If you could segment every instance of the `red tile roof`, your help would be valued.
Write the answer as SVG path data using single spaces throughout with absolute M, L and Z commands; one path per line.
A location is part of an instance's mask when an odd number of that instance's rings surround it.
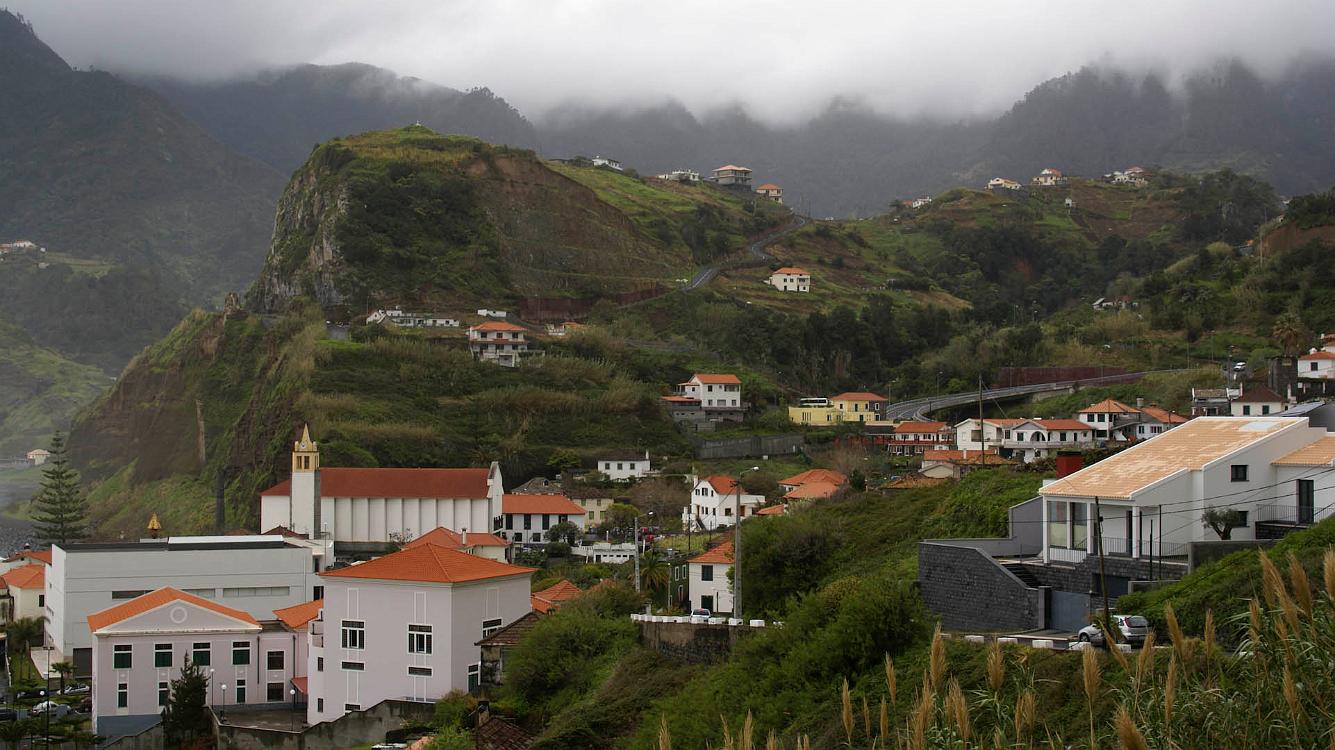
M 1244 389 L 1242 394 L 1233 401 L 1244 403 L 1272 403 L 1283 402 L 1283 398 L 1272 390 L 1263 386 L 1252 386 Z
M 702 384 L 709 384 L 740 385 L 741 381 L 735 374 L 719 374 L 695 373 L 691 378 Z M 689 379 L 683 386 L 690 383 Z
M 779 480 L 779 484 L 787 486 L 799 486 L 813 482 L 828 483 L 837 486 L 841 486 L 846 483 L 847 479 L 842 473 L 833 470 L 821 468 L 808 470 L 787 478 Z
M 258 622 L 247 612 L 227 607 L 210 600 L 180 591 L 170 587 L 165 587 L 140 596 L 124 603 L 89 615 L 87 619 L 90 631 L 94 633 L 104 628 L 175 602 L 185 602 L 246 623 L 258 627 Z
M 755 515 L 760 516 L 768 516 L 785 515 L 787 508 L 787 504 L 780 503 L 782 504 L 771 505 L 756 511 Z
M 888 401 L 887 398 L 878 394 L 869 392 L 846 392 L 835 396 L 831 397 L 831 401 Z
M 520 326 L 506 322 L 495 321 L 491 321 L 468 327 L 470 331 L 491 331 L 514 332 L 524 332 L 527 330 Z
M 728 165 L 722 166 L 714 170 L 714 172 L 727 171 L 740 171 L 751 172 L 752 170 L 746 167 L 729 164 Z
M 828 482 L 818 481 L 812 481 L 803 483 L 785 495 L 785 499 L 827 499 L 833 496 L 839 489 L 839 485 Z
M 559 494 L 505 494 L 502 501 L 502 514 L 516 513 L 539 514 L 558 514 L 582 516 L 586 514 L 585 509 L 571 501 L 567 496 Z
M 1139 410 L 1144 414 L 1164 424 L 1181 424 L 1187 422 L 1189 417 L 1179 414 L 1171 412 L 1157 405 L 1149 405 Z
M 323 604 L 323 598 L 273 611 L 275 616 L 288 628 L 294 630 L 299 630 L 305 627 L 309 622 L 317 617 Z
M 731 477 L 723 475 L 714 475 L 705 477 L 700 480 L 708 484 L 713 488 L 715 492 L 721 495 L 730 495 L 736 493 L 738 488 L 738 484 L 736 480 Z
M 7 558 L 3 562 L 13 562 L 24 559 L 31 559 L 50 566 L 52 553 L 49 548 L 44 550 L 21 550 Z
M 321 468 L 319 472 L 321 497 L 370 498 L 453 498 L 486 499 L 489 469 L 471 468 Z M 290 480 L 285 480 L 262 492 L 261 496 L 290 495 Z
M 534 610 L 542 614 L 547 614 L 557 609 L 564 603 L 574 599 L 583 594 L 582 590 L 566 579 L 562 579 L 555 584 L 531 595 L 531 605 Z
M 811 275 L 805 270 L 798 267 L 781 267 L 772 272 L 774 274 L 803 275 Z
M 291 681 L 293 685 L 298 691 L 304 695 L 308 695 L 308 677 L 293 677 Z
M 1335 353 L 1334 353 L 1333 353 L 1322 350 L 1300 356 L 1298 360 L 1311 361 L 1316 360 L 1335 359 Z
M 11 570 L 0 576 L 0 580 L 7 586 L 22 589 L 45 589 L 45 573 L 46 565 L 39 563 L 32 563 Z
M 688 560 L 689 563 L 710 564 L 733 564 L 733 541 L 730 536 L 712 548 Z
M 760 185 L 756 189 L 757 191 L 768 190 L 782 190 L 779 186 L 773 183 L 765 183 Z
M 1110 398 L 1089 406 L 1081 410 L 1077 413 L 1119 413 L 1132 414 L 1137 413 L 1137 409 L 1117 400 Z
M 1041 419 L 1035 421 L 1045 429 L 1052 430 L 1085 431 L 1089 431 L 1093 430 L 1093 426 L 1080 420 L 1068 419 Z
M 411 548 L 425 544 L 435 544 L 451 549 L 461 550 L 476 547 L 494 546 L 507 547 L 509 542 L 492 533 L 467 532 L 467 545 L 465 546 L 462 533 L 443 527 L 438 527 L 414 539 L 406 544 L 403 548 Z
M 910 421 L 908 422 L 902 422 L 894 427 L 894 432 L 898 434 L 909 433 L 939 433 L 947 429 L 948 425 L 943 422 L 922 422 Z
M 358 564 L 321 573 L 322 577 L 356 578 L 372 580 L 395 580 L 431 583 L 461 583 L 533 573 L 535 569 L 517 566 L 431 544 L 424 544 L 417 547 L 402 550 Z

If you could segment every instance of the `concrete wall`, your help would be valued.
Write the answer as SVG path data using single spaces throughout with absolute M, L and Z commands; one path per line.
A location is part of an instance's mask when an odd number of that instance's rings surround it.
M 695 449 L 696 457 L 702 459 L 713 459 L 751 457 L 767 455 L 783 455 L 799 453 L 804 443 L 804 437 L 799 434 L 778 434 L 715 440 L 703 440 L 698 442 Z
M 160 717 L 153 717 L 155 722 L 153 726 L 125 736 L 120 736 L 108 743 L 100 746 L 100 750 L 161 750 L 165 745 L 164 731 L 160 723 Z
M 1188 546 L 1188 570 L 1194 570 L 1198 567 L 1218 560 L 1239 550 L 1263 548 L 1273 545 L 1276 540 L 1270 539 L 1260 539 L 1258 540 L 1238 540 L 1194 542 Z
M 943 542 L 921 542 L 919 546 L 919 585 L 924 601 L 929 609 L 940 616 L 944 627 L 959 630 L 1026 630 L 1044 627 L 1046 618 L 1044 591 L 1027 586 L 980 549 Z
M 716 624 L 649 622 L 640 622 L 640 643 L 669 659 L 683 663 L 706 664 L 725 660 L 739 639 L 753 630 L 747 627 Z
M 1042 498 L 1036 497 L 1008 508 L 1008 524 L 1010 533 L 1009 537 L 936 540 L 924 540 L 925 542 L 970 547 L 978 549 L 993 557 L 1014 557 L 1040 554 L 1044 538 L 1042 526 L 1043 512 Z
M 396 700 L 386 700 L 366 710 L 348 714 L 337 720 L 312 726 L 301 732 L 262 729 L 214 723 L 218 750 L 332 750 L 384 742 L 388 732 L 402 728 L 406 725 L 425 724 L 431 720 L 435 704 Z M 115 750 L 142 750 L 138 747 L 119 748 Z

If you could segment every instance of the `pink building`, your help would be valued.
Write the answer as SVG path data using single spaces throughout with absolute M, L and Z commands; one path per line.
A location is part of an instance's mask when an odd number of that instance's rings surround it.
M 481 651 L 476 643 L 530 612 L 530 578 L 533 570 L 427 543 L 348 567 L 320 574 L 325 582 L 324 604 L 318 618 L 309 622 L 310 646 L 308 661 L 308 720 L 311 724 L 338 719 L 348 712 L 369 708 L 388 698 L 431 701 L 453 690 L 476 688 L 481 678 Z

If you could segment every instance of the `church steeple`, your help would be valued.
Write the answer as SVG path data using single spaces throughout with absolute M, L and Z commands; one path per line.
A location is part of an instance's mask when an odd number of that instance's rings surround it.
M 319 469 L 319 455 L 317 443 L 311 439 L 308 425 L 304 425 L 300 439 L 294 444 L 292 470 L 294 474 L 314 472 Z

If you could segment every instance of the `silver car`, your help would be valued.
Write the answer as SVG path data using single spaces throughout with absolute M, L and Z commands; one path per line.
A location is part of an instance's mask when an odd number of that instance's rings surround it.
M 1147 637 L 1149 624 L 1145 617 L 1137 615 L 1123 615 L 1115 614 L 1110 617 L 1111 627 L 1117 630 L 1122 642 L 1130 643 L 1135 648 L 1143 645 Z M 1104 645 L 1104 635 L 1099 623 L 1094 623 L 1082 628 L 1077 635 L 1077 639 L 1082 642 L 1089 642 L 1098 645 Z

